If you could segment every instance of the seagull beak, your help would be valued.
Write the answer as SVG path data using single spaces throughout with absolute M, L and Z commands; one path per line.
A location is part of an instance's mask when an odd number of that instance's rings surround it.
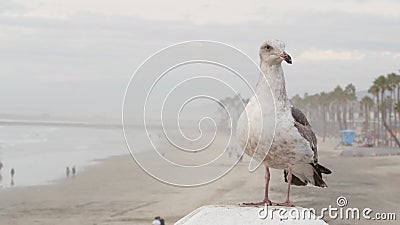
M 290 56 L 291 55 L 289 55 L 285 52 L 283 52 L 280 56 L 281 59 L 285 61 L 289 64 L 292 64 L 292 60 Z

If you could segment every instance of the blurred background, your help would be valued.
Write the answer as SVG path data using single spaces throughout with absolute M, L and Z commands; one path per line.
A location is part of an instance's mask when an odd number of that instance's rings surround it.
M 223 132 L 200 161 L 224 152 L 223 161 L 214 168 L 226 169 L 233 163 L 239 164 L 231 173 L 212 184 L 192 189 L 184 189 L 167 185 L 150 177 L 132 159 L 126 145 L 121 127 L 122 104 L 127 86 L 136 69 L 151 55 L 165 47 L 188 40 L 212 40 L 226 43 L 240 49 L 258 65 L 259 47 L 265 40 L 278 39 L 286 42 L 286 50 L 294 60 L 292 65 L 284 65 L 288 95 L 293 105 L 301 109 L 309 119 L 318 137 L 321 161 L 335 172 L 327 178 L 329 188 L 325 190 L 293 188 L 294 202 L 306 207 L 323 207 L 334 203 L 338 196 L 345 195 L 355 207 L 376 206 L 378 210 L 399 212 L 399 194 L 396 187 L 400 185 L 398 159 L 400 143 L 400 2 L 393 0 L 330 0 L 282 1 L 258 0 L 247 2 L 201 0 L 197 1 L 75 0 L 65 1 L 43 0 L 0 0 L 0 197 L 0 224 L 149 224 L 155 216 L 162 216 L 170 224 L 200 206 L 208 204 L 231 204 L 260 199 L 263 191 L 263 170 L 249 175 L 247 168 L 248 159 L 230 138 L 238 118 L 251 94 L 245 85 L 238 85 L 235 94 L 205 82 L 196 83 L 186 91 L 199 90 L 212 91 L 230 112 L 230 116 L 217 104 L 201 100 L 187 108 L 185 118 L 186 137 L 179 128 L 169 129 L 176 141 L 188 144 L 186 136 L 194 139 L 204 133 L 212 137 L 214 124 Z M 129 135 L 143 161 L 170 176 L 171 171 L 146 153 L 149 139 L 162 157 L 183 162 L 189 162 L 179 154 L 174 154 L 157 114 L 153 115 L 147 134 L 139 125 L 141 112 L 131 111 Z M 285 185 L 282 181 L 282 173 L 273 171 L 272 199 L 283 198 Z M 231 76 L 220 69 L 208 68 L 201 70 L 189 67 L 174 74 L 214 75 Z M 213 115 L 215 123 L 206 124 L 201 131 L 198 126 L 200 115 Z M 251 73 L 244 76 L 251 86 L 255 87 L 259 74 Z M 331 224 L 366 224 L 366 221 L 332 221 Z M 156 93 L 166 92 L 176 76 Z M 177 98 L 185 96 L 185 88 Z M 135 99 L 131 97 L 130 104 L 135 105 Z M 182 180 L 194 178 L 182 176 Z

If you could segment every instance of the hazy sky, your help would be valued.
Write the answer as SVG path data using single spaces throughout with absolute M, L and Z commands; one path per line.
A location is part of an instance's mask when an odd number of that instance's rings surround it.
M 69 115 L 86 117 L 95 115 L 119 118 L 122 99 L 129 78 L 142 61 L 159 49 L 178 42 L 195 39 L 209 39 L 228 43 L 240 48 L 258 62 L 258 48 L 262 42 L 268 39 L 279 39 L 286 42 L 286 51 L 292 55 L 294 65 L 284 65 L 289 95 L 318 92 L 332 89 L 338 84 L 344 85 L 352 82 L 358 90 L 366 90 L 377 75 L 396 72 L 400 69 L 400 1 L 394 0 L 371 1 L 367 0 L 309 1 L 234 1 L 230 0 L 212 1 L 189 1 L 79 0 L 60 1 L 48 0 L 0 0 L 0 74 L 1 80 L 0 113 L 17 113 L 30 114 L 49 113 L 53 115 Z M 256 75 L 249 80 L 258 80 Z

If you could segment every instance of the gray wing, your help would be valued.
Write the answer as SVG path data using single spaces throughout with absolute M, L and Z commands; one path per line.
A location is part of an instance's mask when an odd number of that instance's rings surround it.
M 296 122 L 297 122 L 305 126 L 311 126 L 306 117 L 300 109 L 293 107 L 291 107 L 291 111 L 292 115 Z
M 310 144 L 310 146 L 314 153 L 314 163 L 318 163 L 317 144 L 317 139 L 315 134 L 313 131 L 311 126 L 306 117 L 302 111 L 294 107 L 291 108 L 292 115 L 295 121 L 294 125 L 297 129 L 303 138 L 305 138 Z

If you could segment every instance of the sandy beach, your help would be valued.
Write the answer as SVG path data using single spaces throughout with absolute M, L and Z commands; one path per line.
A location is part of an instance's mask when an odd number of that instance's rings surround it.
M 264 171 L 261 167 L 255 173 L 249 173 L 247 169 L 249 157 L 245 157 L 231 172 L 219 180 L 208 185 L 194 188 L 182 188 L 164 184 L 148 176 L 132 159 L 130 155 L 111 157 L 91 166 L 84 171 L 78 171 L 77 176 L 59 180 L 56 184 L 39 186 L 10 188 L 0 191 L 0 224 L 58 224 L 62 225 L 67 224 L 128 224 L 143 225 L 151 223 L 152 218 L 158 215 L 165 218 L 167 224 L 172 224 L 188 213 L 203 205 L 222 204 L 237 204 L 246 202 L 262 200 L 264 184 Z M 296 205 L 318 209 L 329 205 L 336 206 L 336 198 L 343 195 L 348 199 L 348 206 L 362 208 L 367 207 L 371 208 L 376 212 L 394 212 L 400 215 L 400 193 L 398 189 L 400 182 L 400 156 L 364 157 L 346 157 L 340 156 L 341 150 L 334 150 L 337 140 L 328 140 L 324 143 L 320 143 L 320 162 L 333 170 L 333 174 L 325 177 L 328 185 L 327 189 L 321 189 L 309 187 L 293 187 L 291 196 L 292 200 Z M 271 190 L 270 194 L 273 201 L 279 202 L 284 200 L 286 188 L 281 171 L 272 170 Z M 332 220 L 325 218 L 329 224 L 376 224 L 376 221 L 356 220 Z M 396 224 L 396 221 L 381 221 L 386 224 Z

